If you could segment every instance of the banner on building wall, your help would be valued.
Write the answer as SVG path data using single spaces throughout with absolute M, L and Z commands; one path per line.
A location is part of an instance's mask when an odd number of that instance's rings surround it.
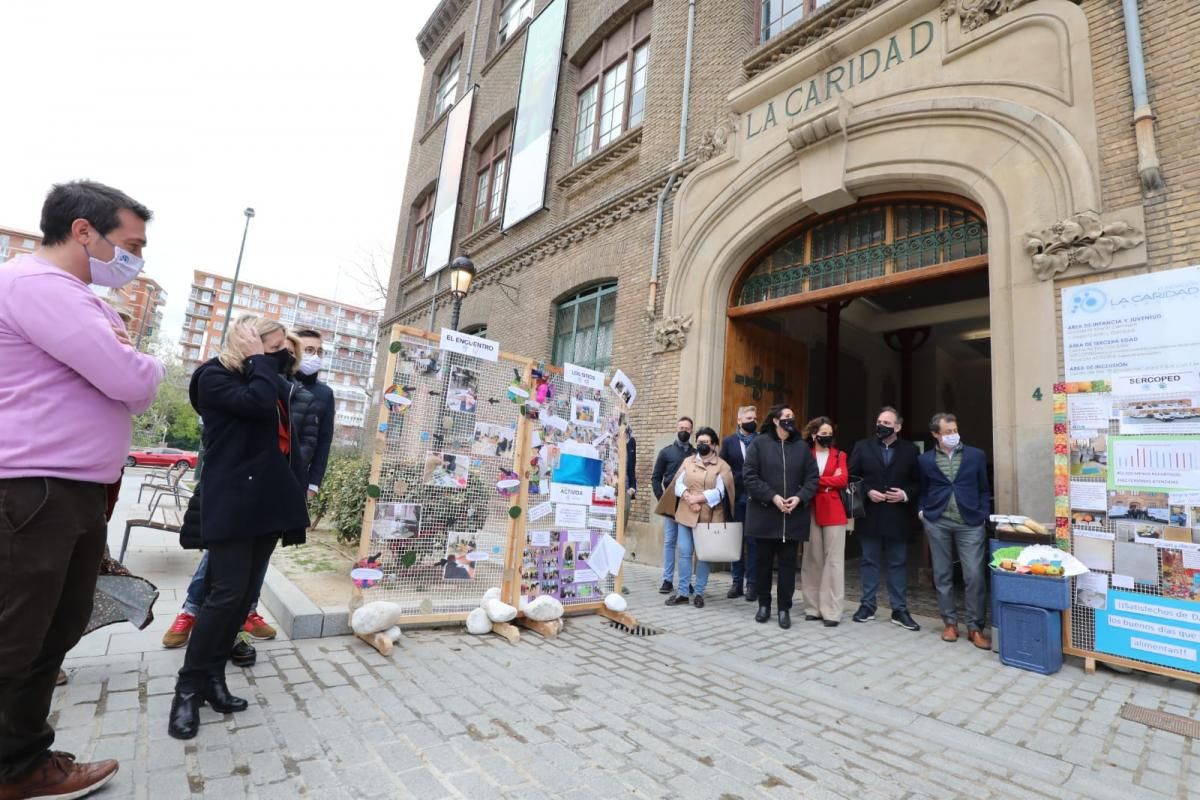
M 1196 306 L 1200 301 L 1200 265 L 1066 288 L 1062 290 L 1063 349 L 1066 381 L 1111 380 L 1115 374 L 1137 371 L 1143 373 L 1162 369 L 1177 370 L 1200 367 L 1200 339 L 1180 333 L 1192 329 Z
M 531 22 L 526 33 L 525 50 L 515 120 L 510 172 L 505 198 L 503 229 L 507 230 L 544 207 L 551 141 L 554 119 L 568 0 L 554 0 Z
M 425 270 L 426 278 L 443 269 L 450 261 L 454 227 L 457 215 L 460 187 L 474 92 L 473 87 L 461 98 L 448 115 L 433 216 L 430 231 Z

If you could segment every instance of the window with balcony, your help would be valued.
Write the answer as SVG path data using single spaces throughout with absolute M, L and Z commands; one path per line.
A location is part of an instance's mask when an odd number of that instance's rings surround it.
M 215 284 L 215 281 L 213 277 L 206 277 L 204 281 L 203 285 L 208 288 L 214 288 Z
M 766 42 L 779 34 L 819 8 L 829 4 L 832 0 L 759 0 L 760 4 L 761 18 L 760 37 L 762 42 Z
M 432 220 L 435 193 L 433 189 L 424 194 L 413 207 L 412 226 L 409 247 L 409 256 L 410 272 L 423 271 L 428 250 L 430 228 Z
M 578 80 L 582 87 L 578 93 L 574 162 L 581 162 L 620 137 L 625 132 L 641 125 L 644 119 L 650 51 L 650 36 L 653 8 L 648 8 L 629 19 L 600 45 L 580 70 Z
M 607 369 L 611 362 L 617 283 L 607 283 L 587 289 L 559 303 L 556 307 L 553 360 L 555 364 L 561 365 L 567 362 L 602 371 Z
M 476 186 L 473 228 L 479 228 L 498 218 L 500 214 L 507 175 L 508 153 L 511 135 L 511 125 L 506 125 L 503 129 L 487 141 L 480 150 L 476 179 Z
M 526 21 L 532 18 L 534 9 L 534 0 L 505 0 L 501 7 L 499 15 L 498 34 L 498 45 L 502 45 L 508 41 Z
M 452 107 L 456 101 L 459 78 L 461 51 L 461 47 L 459 47 L 436 75 L 434 101 L 433 107 L 435 117 L 439 116 Z
M 224 290 L 232 290 L 232 282 L 224 279 L 221 283 L 221 288 Z

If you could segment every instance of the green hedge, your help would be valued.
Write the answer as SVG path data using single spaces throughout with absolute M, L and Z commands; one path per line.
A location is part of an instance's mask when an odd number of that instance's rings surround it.
M 332 455 L 319 493 L 310 501 L 310 513 L 314 526 L 325 520 L 337 531 L 339 541 L 357 543 L 361 535 L 363 516 L 367 499 L 366 488 L 369 481 L 370 461 L 361 455 Z

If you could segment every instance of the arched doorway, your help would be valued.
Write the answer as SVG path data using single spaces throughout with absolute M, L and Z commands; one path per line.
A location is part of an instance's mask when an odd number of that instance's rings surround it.
M 761 416 L 772 403 L 786 401 L 804 418 L 827 414 L 838 421 L 844 447 L 867 434 L 879 405 L 895 405 L 906 419 L 904 437 L 923 444 L 927 419 L 938 410 L 958 412 L 965 435 L 992 455 L 991 370 L 987 225 L 981 208 L 961 196 L 938 193 L 898 193 L 872 196 L 831 214 L 806 218 L 761 247 L 747 261 L 729 289 L 721 425 L 735 419 L 737 407 L 755 404 Z

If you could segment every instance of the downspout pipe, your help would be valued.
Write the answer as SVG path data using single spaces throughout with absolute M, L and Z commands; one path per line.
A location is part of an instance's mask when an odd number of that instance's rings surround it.
M 1157 149 L 1154 128 L 1155 116 L 1149 103 L 1138 0 L 1122 0 L 1122 5 L 1134 109 L 1133 114 L 1138 160 L 1137 166 L 1143 190 L 1148 192 L 1161 189 L 1164 185 Z
M 481 12 L 482 0 L 476 0 L 474 16 L 472 27 L 471 39 L 462 86 L 469 88 L 471 83 L 476 45 Z M 433 332 L 436 319 L 437 298 L 440 290 L 440 271 L 435 275 L 435 281 L 431 297 L 429 316 L 428 330 Z
M 672 170 L 657 202 L 647 309 L 647 315 L 652 318 L 655 312 L 662 247 L 662 237 L 666 202 L 679 179 L 679 171 L 686 156 L 688 135 L 688 123 L 690 107 L 690 91 L 694 38 L 696 0 L 689 0 L 681 110 L 680 132 L 676 166 Z

